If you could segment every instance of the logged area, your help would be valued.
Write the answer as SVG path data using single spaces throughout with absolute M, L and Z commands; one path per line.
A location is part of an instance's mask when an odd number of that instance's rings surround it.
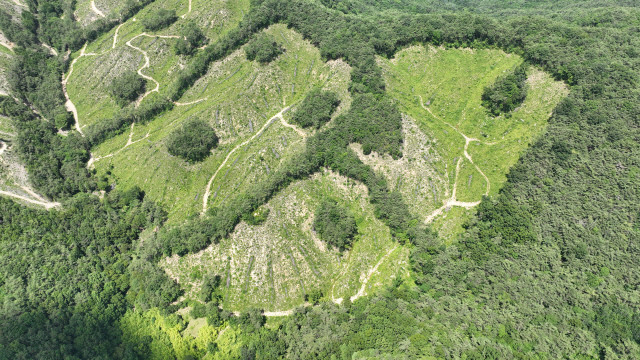
M 137 0 L 0 0 L 0 358 L 14 359 L 512 359 L 634 359 L 640 357 L 640 262 L 640 126 L 638 122 L 640 85 L 640 9 L 630 1 L 606 0 L 513 2 L 461 0 Z

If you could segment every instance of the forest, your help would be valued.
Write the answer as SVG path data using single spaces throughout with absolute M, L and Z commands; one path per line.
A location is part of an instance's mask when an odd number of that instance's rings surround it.
M 17 152 L 34 186 L 48 197 L 62 201 L 62 209 L 35 210 L 0 197 L 0 328 L 0 358 L 147 358 L 167 340 L 161 336 L 125 337 L 120 326 L 135 318 L 137 311 L 156 311 L 166 322 L 185 329 L 185 317 L 175 311 L 189 304 L 193 316 L 237 332 L 237 359 L 461 358 L 468 359 L 539 358 L 615 359 L 640 357 L 640 306 L 637 298 L 640 281 L 640 97 L 640 9 L 630 1 L 543 1 L 527 4 L 496 1 L 440 1 L 304 0 L 254 0 L 239 25 L 201 51 L 193 50 L 206 41 L 194 30 L 185 29 L 189 61 L 172 82 L 169 99 L 152 95 L 135 108 L 126 108 L 86 129 L 86 137 L 58 135 L 58 130 L 71 126 L 60 81 L 69 63 L 62 54 L 79 47 L 134 15 L 151 1 L 129 2 L 115 18 L 107 17 L 85 28 L 73 20 L 74 2 L 47 0 L 29 3 L 18 22 L 0 10 L 0 31 L 17 46 L 9 77 L 13 97 L 0 97 L 0 114 L 12 118 L 17 132 Z M 248 191 L 230 198 L 228 204 L 178 225 L 166 225 L 166 210 L 148 199 L 140 189 L 114 189 L 98 198 L 96 176 L 86 166 L 91 148 L 124 131 L 133 123 L 147 123 L 168 110 L 211 66 L 245 44 L 246 55 L 267 63 L 282 53 L 272 39 L 253 35 L 274 23 L 285 23 L 314 44 L 325 59 L 344 59 L 351 67 L 351 106 L 328 123 L 339 102 L 329 92 L 305 99 L 294 115 L 301 126 L 314 128 L 302 151 Z M 456 241 L 444 244 L 436 232 L 412 215 L 400 193 L 355 154 L 348 144 L 360 143 L 365 154 L 375 153 L 397 159 L 403 157 L 402 116 L 395 101 L 388 94 L 375 56 L 390 57 L 412 43 L 461 48 L 498 48 L 518 55 L 568 84 L 571 92 L 552 113 L 548 128 L 510 171 L 498 196 L 484 198 Z M 197 304 L 180 303 L 181 289 L 157 264 L 161 257 L 196 253 L 228 236 L 242 220 L 260 222 L 270 214 L 261 207 L 284 187 L 326 168 L 365 185 L 376 217 L 388 226 L 395 241 L 409 248 L 411 281 L 398 280 L 375 294 L 338 304 L 322 300 L 322 294 L 307 294 L 311 303 L 272 323 L 256 308 L 237 315 L 218 308 L 220 278 L 207 279 Z M 346 250 L 357 237 L 350 212 L 326 201 L 317 210 L 316 230 L 326 242 Z M 492 116 L 508 113 L 518 106 L 526 91 L 522 66 L 484 90 L 485 107 Z M 196 122 L 175 131 L 169 151 L 190 161 L 200 161 L 219 141 L 214 131 Z M 176 20 L 176 13 L 162 12 L 143 25 L 148 29 L 166 27 Z M 212 340 L 201 350 L 192 350 L 191 357 L 217 356 L 228 349 Z M 39 44 L 49 43 L 59 54 L 53 55 Z M 165 358 L 181 357 L 169 346 Z

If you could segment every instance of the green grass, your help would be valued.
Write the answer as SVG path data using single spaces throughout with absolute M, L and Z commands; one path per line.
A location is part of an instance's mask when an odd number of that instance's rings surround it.
M 528 80 L 529 92 L 523 104 L 511 113 L 511 117 L 491 117 L 481 105 L 481 95 L 484 88 L 494 82 L 500 75 L 522 62 L 521 57 L 494 50 L 449 49 L 431 47 L 413 46 L 397 53 L 392 60 L 380 59 L 389 93 L 397 100 L 401 110 L 415 120 L 419 128 L 427 137 L 437 161 L 431 161 L 435 178 L 446 183 L 446 191 L 440 186 L 434 206 L 412 206 L 422 198 L 403 191 L 405 198 L 416 215 L 424 218 L 443 204 L 442 200 L 447 199 L 457 182 L 457 201 L 476 202 L 487 192 L 487 183 L 480 171 L 486 175 L 490 183 L 489 195 L 496 195 L 506 179 L 506 174 L 530 143 L 542 133 L 552 110 L 567 93 L 566 86 L 534 67 L 530 67 Z M 474 212 L 454 208 L 440 215 L 441 219 L 435 219 L 435 227 L 443 231 L 442 237 L 452 239 L 461 229 L 461 225 L 468 216 L 450 216 L 464 212 Z M 465 140 L 463 134 L 479 141 L 470 141 L 467 150 L 474 163 L 464 157 Z M 460 170 L 456 177 L 456 163 L 462 158 Z M 409 153 L 409 158 L 419 158 Z
M 109 140 L 92 150 L 95 157 L 118 154 L 98 161 L 94 164 L 100 174 L 111 170 L 118 185 L 124 188 L 138 185 L 153 199 L 164 204 L 170 213 L 170 222 L 176 223 L 201 212 L 205 186 L 232 149 L 252 137 L 275 114 L 286 106 L 298 103 L 310 89 L 316 86 L 330 88 L 339 93 L 346 104 L 349 68 L 339 62 L 325 63 L 321 61 L 319 52 L 298 34 L 277 24 L 266 31 L 285 35 L 289 44 L 279 37 L 288 51 L 272 63 L 264 66 L 246 60 L 242 50 L 238 50 L 229 57 L 212 65 L 208 73 L 193 86 L 179 102 L 186 103 L 201 99 L 207 99 L 191 105 L 179 106 L 148 124 L 134 126 L 132 141 L 141 140 L 121 151 L 129 139 L 129 132 Z M 234 152 L 225 166 L 221 168 L 211 188 L 209 206 L 224 206 L 226 201 L 260 181 L 277 169 L 283 161 L 303 149 L 303 138 L 295 131 L 275 121 L 258 137 Z M 167 153 L 165 138 L 186 119 L 198 118 L 208 122 L 215 130 L 220 140 L 219 145 L 207 159 L 200 163 L 190 164 Z M 291 94 L 292 83 L 295 88 Z
M 190 58 L 176 56 L 172 48 L 175 39 L 168 39 L 144 36 L 136 37 L 145 31 L 140 20 L 158 8 L 176 9 L 179 19 L 169 27 L 156 33 L 145 32 L 150 35 L 179 35 L 181 27 L 188 20 L 195 21 L 202 29 L 212 43 L 238 24 L 244 13 L 248 11 L 249 5 L 248 0 L 232 1 L 192 1 L 192 9 L 198 9 L 187 14 L 189 1 L 167 0 L 158 0 L 143 9 L 134 17 L 125 22 L 122 26 L 115 28 L 89 44 L 85 52 L 96 55 L 83 57 L 77 60 L 67 86 L 68 92 L 77 109 L 81 126 L 85 126 L 113 116 L 119 108 L 109 95 L 107 89 L 112 80 L 120 74 L 129 70 L 137 71 L 145 62 L 141 52 L 125 44 L 135 38 L 130 44 L 148 53 L 151 65 L 141 71 L 146 75 L 152 77 L 160 83 L 159 92 L 163 96 L 179 70 L 189 62 Z M 147 90 L 153 89 L 156 84 L 147 80 Z M 80 56 L 80 50 L 71 55 L 74 60 Z M 116 28 L 118 35 L 115 49 L 113 45 Z M 185 15 L 184 19 L 179 15 Z
M 313 176 L 309 179 L 296 182 L 279 193 L 266 205 L 271 211 L 265 223 L 255 226 L 241 223 L 229 237 L 199 253 L 180 258 L 176 256 L 162 261 L 162 265 L 172 277 L 176 278 L 185 290 L 188 298 L 196 298 L 203 277 L 207 273 L 221 275 L 225 309 L 241 311 L 249 307 L 258 307 L 270 311 L 287 310 L 303 304 L 305 292 L 321 288 L 327 301 L 340 298 L 349 298 L 357 293 L 366 279 L 365 292 L 370 293 L 381 286 L 389 284 L 393 276 L 407 276 L 407 250 L 401 247 L 392 239 L 388 228 L 375 217 L 364 186 L 331 172 L 323 172 Z M 332 197 L 355 214 L 358 228 L 358 234 L 352 250 L 341 255 L 337 249 L 328 248 L 312 229 L 313 217 L 316 208 L 324 197 Z M 380 262 L 376 273 L 368 274 Z M 227 274 L 231 274 L 227 286 Z

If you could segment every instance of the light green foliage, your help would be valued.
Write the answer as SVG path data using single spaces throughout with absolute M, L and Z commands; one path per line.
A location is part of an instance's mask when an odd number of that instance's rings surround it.
M 99 173 L 105 173 L 113 163 L 112 172 L 119 186 L 128 187 L 139 184 L 152 199 L 169 205 L 170 222 L 177 222 L 202 211 L 204 195 L 209 181 L 217 170 L 217 174 L 209 189 L 208 207 L 224 206 L 226 200 L 254 185 L 275 171 L 281 163 L 303 149 L 304 140 L 300 133 L 284 125 L 277 118 L 266 126 L 270 119 L 287 106 L 299 103 L 310 89 L 323 86 L 339 94 L 344 103 L 349 103 L 346 93 L 349 67 L 340 62 L 323 63 L 318 51 L 298 34 L 279 24 L 267 30 L 287 50 L 286 55 L 265 66 L 246 61 L 240 49 L 223 61 L 212 64 L 208 73 L 186 93 L 173 110 L 144 125 L 135 125 L 132 131 L 113 138 L 93 149 L 95 158 L 106 157 L 94 162 Z M 167 137 L 189 119 L 201 119 L 213 127 L 221 142 L 211 156 L 198 164 L 189 164 L 168 154 L 164 145 Z M 130 134 L 132 144 L 127 146 Z M 220 167 L 226 158 L 225 166 Z M 264 127 L 263 133 L 257 133 Z
M 80 58 L 81 51 L 77 51 L 70 57 L 77 60 L 73 65 L 73 72 L 64 76 L 69 78 L 67 86 L 69 96 L 77 108 L 81 126 L 86 126 L 112 116 L 120 109 L 108 94 L 108 86 L 115 77 L 124 72 L 131 70 L 136 71 L 145 65 L 144 50 L 149 58 L 149 67 L 142 69 L 142 73 L 159 82 L 158 92 L 164 95 L 178 72 L 186 65 L 187 61 L 178 57 L 172 49 L 182 34 L 182 29 L 189 23 L 195 23 L 210 41 L 214 42 L 237 25 L 249 5 L 248 0 L 224 1 L 192 0 L 192 11 L 188 13 L 188 2 L 175 0 L 158 0 L 145 7 L 135 16 L 136 21 L 132 18 L 88 44 L 84 56 Z M 146 32 L 147 36 L 140 35 L 146 31 L 139 20 L 162 8 L 172 9 L 177 8 L 178 20 L 166 29 L 156 32 Z M 147 90 L 155 89 L 156 84 L 147 79 Z M 166 36 L 173 36 L 176 38 L 163 38 L 152 36 L 156 34 Z M 126 45 L 130 41 L 131 46 Z
M 313 175 L 310 179 L 296 182 L 284 189 L 265 205 L 271 212 L 265 223 L 257 226 L 240 223 L 229 237 L 199 253 L 180 257 L 175 256 L 161 261 L 161 265 L 171 277 L 176 279 L 186 291 L 186 298 L 196 298 L 204 281 L 195 276 L 199 272 L 221 275 L 222 304 L 225 309 L 241 311 L 251 307 L 263 308 L 267 311 L 278 311 L 289 310 L 304 303 L 306 295 L 320 291 L 328 301 L 340 301 L 358 295 L 370 294 L 396 277 L 405 277 L 407 269 L 407 251 L 392 240 L 388 227 L 375 217 L 364 186 L 331 172 Z M 354 214 L 358 230 L 352 249 L 342 254 L 336 249 L 327 246 L 312 229 L 314 211 L 327 196 L 335 198 L 340 206 Z
M 120 328 L 123 333 L 125 347 L 136 347 L 137 352 L 142 358 L 151 359 L 164 359 L 175 358 L 179 359 L 196 358 L 203 358 L 212 359 L 214 354 L 209 353 L 209 344 L 222 340 L 221 331 L 233 333 L 232 329 L 216 328 L 208 325 L 200 320 L 190 323 L 177 314 L 165 315 L 155 308 L 145 312 L 131 310 L 124 315 L 120 322 Z M 234 341 L 225 341 L 227 346 Z
M 401 189 L 406 200 L 414 212 L 421 211 L 418 215 L 425 218 L 451 198 L 455 186 L 456 200 L 470 204 L 479 201 L 484 194 L 495 195 L 506 179 L 506 174 L 527 147 L 544 129 L 551 111 L 567 93 L 566 87 L 534 67 L 530 68 L 527 80 L 528 94 L 522 105 L 511 113 L 509 118 L 502 116 L 492 117 L 481 104 L 483 90 L 523 61 L 517 56 L 508 54 L 498 50 L 458 49 L 414 46 L 398 52 L 393 60 L 378 59 L 383 69 L 388 91 L 398 100 L 402 111 L 414 119 L 420 129 L 429 139 L 430 148 L 426 157 L 433 168 L 432 179 L 426 182 L 444 183 L 445 187 L 433 187 L 438 190 L 433 207 L 417 207 L 410 204 L 420 200 L 410 194 L 410 189 Z M 449 207 L 433 219 L 445 238 L 460 232 L 465 218 L 456 207 Z M 455 216 L 448 215 L 448 211 L 455 211 Z

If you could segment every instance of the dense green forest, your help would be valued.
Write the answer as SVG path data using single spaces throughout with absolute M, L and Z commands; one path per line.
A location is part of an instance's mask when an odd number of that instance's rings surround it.
M 170 99 L 155 96 L 85 129 L 86 137 L 57 135 L 58 128 L 69 127 L 60 80 L 69 62 L 62 54 L 78 48 L 142 9 L 149 1 L 129 2 L 116 19 L 105 18 L 84 29 L 73 20 L 74 1 L 32 1 L 17 22 L 0 11 L 0 30 L 17 45 L 9 79 L 14 97 L 1 97 L 0 112 L 15 122 L 18 152 L 35 187 L 48 197 L 63 200 L 62 209 L 48 211 L 31 209 L 0 198 L 0 318 L 0 358 L 148 358 L 164 339 L 152 336 L 126 337 L 121 333 L 126 314 L 156 308 L 173 323 L 186 327 L 184 317 L 174 311 L 189 304 L 193 315 L 205 318 L 209 324 L 237 331 L 238 357 L 245 359 L 343 359 L 375 357 L 492 359 L 515 358 L 631 359 L 640 357 L 640 185 L 640 10 L 633 1 L 563 1 L 515 2 L 491 1 L 254 0 L 238 27 L 190 58 L 171 86 Z M 308 108 L 312 115 L 298 123 L 319 129 L 307 139 L 303 152 L 289 159 L 269 177 L 227 203 L 177 226 L 162 226 L 167 213 L 137 189 L 111 191 L 101 198 L 93 194 L 97 180 L 86 167 L 90 148 L 123 131 L 133 122 L 146 123 L 171 107 L 207 70 L 209 65 L 243 46 L 260 62 L 273 60 L 279 48 L 259 31 L 274 23 L 286 23 L 316 45 L 325 59 L 344 59 L 351 67 L 351 106 L 324 127 L 338 103 L 328 95 L 304 100 L 298 112 Z M 390 57 L 405 46 L 425 43 L 449 47 L 498 48 L 517 54 L 570 85 L 570 94 L 554 111 L 544 136 L 534 142 L 510 173 L 498 196 L 484 198 L 459 239 L 444 245 L 435 231 L 412 216 L 401 195 L 349 148 L 350 143 L 361 143 L 365 155 L 374 152 L 397 159 L 403 157 L 402 118 L 395 101 L 388 96 L 375 55 Z M 365 185 L 376 216 L 390 228 L 394 239 L 410 248 L 411 281 L 398 280 L 380 292 L 354 301 L 326 302 L 297 309 L 291 315 L 269 324 L 258 308 L 236 316 L 218 308 L 220 278 L 207 279 L 198 304 L 179 303 L 180 287 L 156 264 L 162 256 L 193 254 L 231 233 L 240 220 L 262 222 L 270 213 L 261 207 L 281 189 L 326 167 Z M 524 89 L 520 67 L 488 89 L 487 106 L 494 115 L 514 109 Z M 178 155 L 196 161 L 214 146 L 218 137 L 194 125 L 174 133 Z M 327 202 L 317 210 L 318 232 L 342 220 L 339 233 L 328 231 L 335 246 L 348 249 L 354 224 L 347 211 Z M 197 357 L 225 352 L 213 339 Z M 167 27 L 176 18 L 161 13 L 151 26 Z M 188 40 L 190 50 L 205 42 L 195 31 L 194 41 Z M 59 50 L 55 56 L 39 45 L 44 42 Z M 311 304 L 323 295 L 308 293 Z
M 508 74 L 501 77 L 492 85 L 484 89 L 482 96 L 483 104 L 492 115 L 497 116 L 501 114 L 507 114 L 521 104 L 526 97 L 527 92 L 526 83 L 527 76 L 526 71 L 526 64 L 522 64 Z

